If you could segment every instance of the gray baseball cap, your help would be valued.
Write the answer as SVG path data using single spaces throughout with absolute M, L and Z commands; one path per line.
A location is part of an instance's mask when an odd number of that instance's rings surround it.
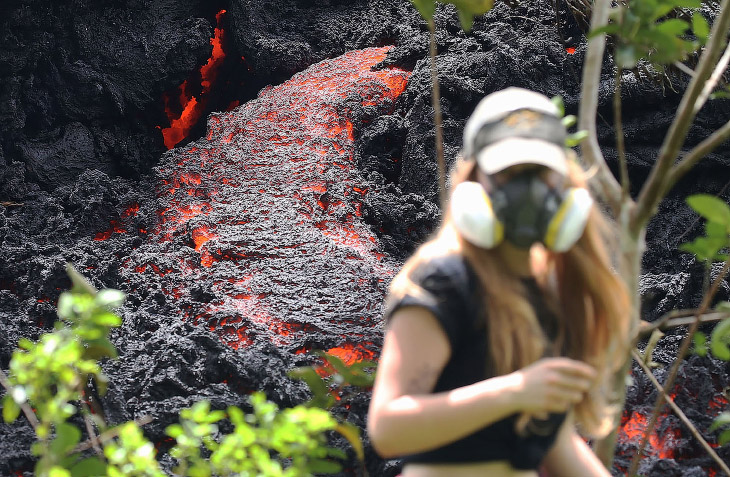
M 568 170 L 565 143 L 567 132 L 561 121 L 559 110 L 553 102 L 542 94 L 521 88 L 512 87 L 490 94 L 481 100 L 468 120 L 463 133 L 463 154 L 466 158 L 474 157 L 482 170 L 489 175 L 518 164 L 537 164 L 545 166 L 567 176 Z

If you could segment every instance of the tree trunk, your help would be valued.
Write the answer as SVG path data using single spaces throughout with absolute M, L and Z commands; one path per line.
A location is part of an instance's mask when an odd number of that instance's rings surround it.
M 617 402 L 617 412 L 614 423 L 614 430 L 605 438 L 598 440 L 594 443 L 594 452 L 609 470 L 612 468 L 618 431 L 625 404 L 626 390 L 626 380 L 630 370 L 632 361 L 631 352 L 635 345 L 641 319 L 640 313 L 641 305 L 640 301 L 639 284 L 642 257 L 645 250 L 645 226 L 633 231 L 630 225 L 631 212 L 636 205 L 627 197 L 621 207 L 621 212 L 616 225 L 620 231 L 619 244 L 618 273 L 628 289 L 631 305 L 630 310 L 629 341 L 626 355 L 619 372 L 615 376 L 613 387 Z

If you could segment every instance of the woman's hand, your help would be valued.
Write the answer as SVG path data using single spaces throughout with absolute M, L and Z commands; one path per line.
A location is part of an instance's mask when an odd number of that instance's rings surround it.
M 510 378 L 515 379 L 515 405 L 521 411 L 536 415 L 541 415 L 545 413 L 563 413 L 582 400 L 585 394 L 591 387 L 596 377 L 596 372 L 593 367 L 583 362 L 565 358 L 544 358 L 511 374 Z

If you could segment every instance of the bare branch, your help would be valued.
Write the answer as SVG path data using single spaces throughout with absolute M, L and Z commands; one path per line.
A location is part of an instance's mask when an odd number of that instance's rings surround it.
M 673 310 L 654 322 L 650 322 L 642 321 L 639 331 L 639 338 L 649 336 L 655 330 L 666 330 L 683 326 L 690 326 L 696 319 L 695 314 L 696 310 Z M 718 322 L 730 317 L 730 313 L 726 312 L 713 312 L 699 316 L 700 324 Z
M 37 417 L 31 408 L 26 401 L 23 401 L 19 406 L 28 420 L 35 431 L 40 424 Z M 9 394 L 12 391 L 13 387 L 9 381 L 7 376 L 0 368 L 0 383 L 6 390 Z
M 657 380 L 643 361 L 639 353 L 635 348 L 632 352 L 633 359 L 637 362 L 655 387 L 664 397 L 666 402 L 674 412 L 687 427 L 693 435 L 726 475 L 730 475 L 730 469 L 727 464 L 723 461 L 711 446 L 707 442 L 700 433 L 683 412 L 670 397 L 666 395 L 666 391 Z
M 103 456 L 103 452 L 100 445 L 98 437 L 95 432 L 92 420 L 89 413 L 89 408 L 85 403 L 84 405 L 86 412 L 84 415 L 84 420 L 86 429 L 89 436 L 88 440 L 96 453 L 101 456 Z
M 694 77 L 695 74 L 694 71 L 687 66 L 685 64 L 678 61 L 675 61 L 673 64 L 676 68 L 680 70 L 686 74 L 691 77 Z
M 436 58 L 437 49 L 436 44 L 435 23 L 433 19 L 429 19 L 428 24 L 430 32 L 430 65 L 432 81 L 432 105 L 434 109 L 435 135 L 436 149 L 438 169 L 438 176 L 440 206 L 444 209 L 447 201 L 445 180 L 446 172 L 444 153 L 442 123 L 443 123 L 440 105 L 440 89 L 439 85 Z
M 597 138 L 596 117 L 598 106 L 598 92 L 606 40 L 605 35 L 601 34 L 588 39 L 586 58 L 584 62 L 578 129 L 587 131 L 588 137 L 581 144 L 581 155 L 589 167 L 597 166 L 598 171 L 595 177 L 600 187 L 600 192 L 617 217 L 621 202 L 621 188 L 610 170 L 600 149 Z M 607 24 L 612 0 L 596 0 L 593 9 L 591 24 L 591 31 Z
M 714 132 L 682 158 L 678 164 L 669 171 L 662 191 L 662 195 L 666 195 L 671 188 L 702 159 L 710 153 L 721 144 L 730 138 L 730 121 L 729 121 Z
M 694 106 L 694 113 L 697 114 L 709 97 L 712 91 L 715 87 L 730 61 L 730 44 L 728 44 L 723 55 L 717 64 L 712 74 L 706 83 L 700 95 L 697 99 Z
M 695 319 L 692 324 L 687 334 L 682 341 L 676 359 L 669 372 L 664 384 L 664 388 L 659 393 L 655 402 L 652 414 L 643 435 L 639 448 L 633 458 L 628 473 L 631 476 L 635 475 L 638 468 L 639 461 L 648 441 L 648 437 L 652 433 L 657 422 L 658 416 L 663 406 L 663 402 L 666 397 L 664 390 L 672 387 L 677 376 L 680 367 L 692 341 L 692 337 L 699 326 L 700 318 L 708 309 L 721 284 L 725 279 L 730 269 L 730 258 L 724 264 L 722 270 L 714 280 L 710 288 L 703 298 L 702 302 L 695 315 Z
M 694 110 L 694 106 L 706 82 L 717 62 L 721 48 L 723 48 L 730 22 L 730 0 L 722 0 L 719 13 L 713 25 L 707 45 L 688 87 L 683 96 L 672 124 L 667 133 L 654 166 L 639 195 L 636 208 L 633 212 L 631 223 L 631 228 L 635 231 L 643 228 L 655 213 L 659 203 L 663 197 L 667 175 L 672 167 L 696 114 Z
M 101 433 L 97 438 L 98 442 L 105 443 L 118 436 L 120 431 L 119 426 L 118 426 Z M 73 453 L 77 453 L 92 448 L 94 444 L 91 439 L 88 439 L 80 443 L 70 452 Z M 133 421 L 137 426 L 143 426 L 153 421 L 152 416 L 144 416 Z
M 615 87 L 613 98 L 614 124 L 616 139 L 616 143 L 619 162 L 620 174 L 620 179 L 622 195 L 622 201 L 629 197 L 629 179 L 628 168 L 625 151 L 625 141 L 622 118 L 621 83 L 622 69 L 619 65 L 616 70 Z

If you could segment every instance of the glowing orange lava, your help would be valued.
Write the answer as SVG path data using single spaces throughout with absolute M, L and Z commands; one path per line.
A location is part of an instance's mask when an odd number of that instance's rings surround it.
M 664 459 L 674 459 L 677 440 L 681 437 L 681 433 L 679 429 L 668 429 L 666 432 L 660 435 L 655 431 L 649 437 L 646 452 L 649 455 L 655 455 L 659 458 Z M 629 416 L 625 411 L 622 421 L 619 440 L 631 442 L 639 446 L 648 423 L 648 419 L 646 415 L 636 411 L 632 411 Z M 663 420 L 666 416 L 659 416 L 655 429 L 660 429 Z
M 350 365 L 359 361 L 367 360 L 371 361 L 375 359 L 375 353 L 369 349 L 365 348 L 365 344 L 352 344 L 348 343 L 338 347 L 331 348 L 325 352 L 340 358 L 345 364 Z
M 410 73 L 396 68 L 377 70 L 371 68 L 385 58 L 390 46 L 350 52 L 338 58 L 320 62 L 279 85 L 263 89 L 258 98 L 236 107 L 234 111 L 215 113 L 209 117 L 207 137 L 163 160 L 157 171 L 158 221 L 149 236 L 180 263 L 175 270 L 167 270 L 169 261 L 143 255 L 131 269 L 139 273 L 156 273 L 162 280 L 162 291 L 171 298 L 187 300 L 191 293 L 189 283 L 205 283 L 213 297 L 206 304 L 193 300 L 185 309 L 185 318 L 218 334 L 223 342 L 236 349 L 264 339 L 293 351 L 307 348 L 313 332 L 336 338 L 342 344 L 329 350 L 348 363 L 374 357 L 375 346 L 363 337 L 371 327 L 381 295 L 363 300 L 363 289 L 378 289 L 385 278 L 394 275 L 398 265 L 380 252 L 378 239 L 361 219 L 368 186 L 363 184 L 354 160 L 354 142 L 359 124 L 352 116 L 356 101 L 379 114 L 389 114 L 397 97 L 405 90 Z M 211 61 L 200 71 L 203 78 L 213 76 L 215 61 Z M 321 316 L 342 309 L 344 315 L 327 322 Z M 349 262 L 347 277 L 337 271 L 337 261 Z M 214 49 L 214 56 L 222 58 L 222 50 Z M 183 87 L 180 96 L 191 98 Z M 353 271 L 362 269 L 364 278 Z
M 185 138 L 198 121 L 203 113 L 207 104 L 207 97 L 216 78 L 218 70 L 225 57 L 223 46 L 224 31 L 221 25 L 222 19 L 227 10 L 221 10 L 216 15 L 217 25 L 214 31 L 214 37 L 209 41 L 213 47 L 211 55 L 205 64 L 200 69 L 201 83 L 200 81 L 201 91 L 198 98 L 187 93 L 189 87 L 187 79 L 179 88 L 178 101 L 182 110 L 179 114 L 176 114 L 170 103 L 171 101 L 170 95 L 164 94 L 163 99 L 170 126 L 162 129 L 162 133 L 165 145 L 169 150 Z

